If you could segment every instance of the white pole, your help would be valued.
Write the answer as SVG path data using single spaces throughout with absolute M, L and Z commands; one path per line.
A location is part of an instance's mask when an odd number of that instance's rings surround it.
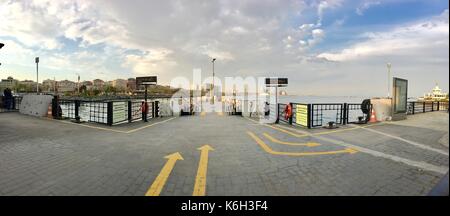
M 391 78 L 391 65 L 392 67 L 391 63 L 389 63 L 387 64 L 388 72 L 388 98 L 390 98 L 391 88 L 391 82 L 390 84 Z

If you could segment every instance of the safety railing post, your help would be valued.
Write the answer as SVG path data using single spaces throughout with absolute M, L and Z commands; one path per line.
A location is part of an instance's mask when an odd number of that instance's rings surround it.
M 312 112 L 312 108 L 311 104 L 308 104 L 307 107 L 308 112 L 307 119 L 307 128 L 310 129 L 311 129 L 312 125 L 312 119 L 313 121 L 312 117 L 313 113 Z
M 345 125 L 348 123 L 348 113 L 349 115 L 348 111 L 349 113 L 348 108 L 348 104 L 346 103 L 344 103 L 342 109 L 344 110 L 341 112 L 341 116 L 342 114 L 343 116 L 342 122 L 344 126 Z
M 75 100 L 75 111 L 74 116 L 75 114 L 75 119 L 77 119 L 78 121 L 79 117 L 79 114 L 80 100 Z
M 107 125 L 112 126 L 113 122 L 113 102 L 107 102 Z
M 423 113 L 427 112 L 426 111 L 426 102 L 423 102 Z
M 437 111 L 440 111 L 440 101 L 438 101 L 437 104 Z
M 126 102 L 128 103 L 128 122 L 132 122 L 132 101 L 130 100 Z
M 155 117 L 159 117 L 159 101 L 155 101 L 154 104 L 155 102 Z
M 434 102 L 432 102 L 432 107 L 431 105 L 432 108 L 431 110 L 433 113 L 434 109 Z
M 293 121 L 293 117 L 294 113 L 292 112 L 289 118 L 289 124 L 292 125 Z M 289 103 L 290 108 L 291 106 L 291 111 L 293 111 L 293 104 L 291 103 Z
M 155 103 L 153 102 L 151 102 L 152 106 L 152 118 L 155 118 Z M 191 113 L 192 115 L 192 111 L 191 109 Z

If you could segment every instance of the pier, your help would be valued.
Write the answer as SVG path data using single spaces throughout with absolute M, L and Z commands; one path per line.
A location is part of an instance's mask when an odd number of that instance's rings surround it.
M 354 124 L 345 124 L 336 129 L 310 129 L 284 123 L 276 124 L 260 124 L 257 118 L 235 116 L 219 112 L 199 113 L 187 116 L 172 116 L 153 118 L 146 122 L 141 121 L 112 126 L 90 122 L 79 124 L 66 120 L 27 116 L 14 112 L 0 113 L 0 195 L 113 195 L 160 196 L 183 195 L 187 196 L 220 195 L 393 195 L 427 195 L 448 171 L 449 164 L 448 135 L 449 120 L 447 110 L 432 112 L 409 115 L 407 120 L 360 125 Z

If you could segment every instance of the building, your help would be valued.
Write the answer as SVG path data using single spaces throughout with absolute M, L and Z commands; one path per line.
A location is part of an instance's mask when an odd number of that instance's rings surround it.
M 119 90 L 125 90 L 127 89 L 127 85 L 128 81 L 123 79 L 117 79 L 113 81 L 112 82 L 112 86 Z
M 2 79 L 0 83 L 0 90 L 3 90 L 7 88 L 12 89 L 17 85 L 19 81 L 10 76 L 8 77 L 6 78 L 8 79 Z
M 102 80 L 100 79 L 97 79 L 93 80 L 93 87 L 96 89 L 103 89 L 103 88 L 105 84 L 106 83 Z
M 77 83 L 72 81 L 67 80 L 57 81 L 57 91 L 60 92 L 73 92 L 77 90 Z
M 40 87 L 41 91 L 44 92 L 54 92 L 56 87 L 56 82 L 57 81 L 48 79 L 43 81 L 41 86 Z
M 19 83 L 18 83 L 21 87 L 21 89 L 18 89 L 19 91 L 34 92 L 36 91 L 37 84 L 38 83 L 31 80 L 25 80 L 23 81 L 19 81 Z
M 136 79 L 134 78 L 129 78 L 127 81 L 127 88 L 128 90 L 133 92 L 134 91 L 136 90 Z
M 93 89 L 93 85 L 94 86 L 92 81 L 84 81 L 82 82 L 80 87 L 83 86 L 87 87 L 86 88 L 86 90 L 90 90 Z

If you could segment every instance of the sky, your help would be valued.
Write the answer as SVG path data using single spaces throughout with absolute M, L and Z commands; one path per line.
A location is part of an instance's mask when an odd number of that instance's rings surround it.
M 139 76 L 157 75 L 159 84 L 169 84 L 171 79 L 180 75 L 191 79 L 193 69 L 201 69 L 204 76 L 210 76 L 212 72 L 211 58 L 216 58 L 215 73 L 218 78 L 241 76 L 268 77 L 289 77 L 288 93 L 297 95 L 374 96 L 387 96 L 387 63 L 391 63 L 393 76 L 409 79 L 409 96 L 421 96 L 432 89 L 437 82 L 446 93 L 449 88 L 449 20 L 447 0 L 303 0 L 246 0 L 242 1 L 226 0 L 155 1 L 151 0 L 70 0 L 26 0 L 20 1 L 0 0 L 0 42 L 6 44 L 0 51 L 0 78 L 36 79 L 34 57 L 40 56 L 39 81 L 50 78 L 76 80 L 79 74 L 82 80 L 127 78 Z

